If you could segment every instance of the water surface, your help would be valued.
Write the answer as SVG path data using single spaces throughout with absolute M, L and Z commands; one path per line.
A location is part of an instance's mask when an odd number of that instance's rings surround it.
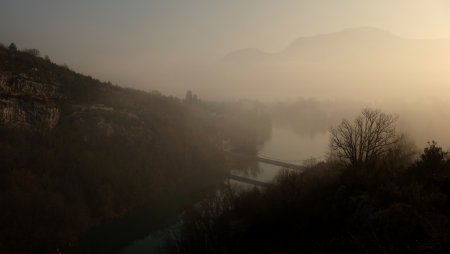
M 311 160 L 315 160 L 317 161 L 324 160 L 328 150 L 329 134 L 328 132 L 320 132 L 308 134 L 300 134 L 291 128 L 278 125 L 274 125 L 272 129 L 272 134 L 270 140 L 267 141 L 259 152 L 259 156 L 267 158 L 284 161 L 294 164 L 303 165 L 307 164 Z M 259 169 L 256 175 L 246 175 L 247 177 L 264 182 L 269 182 L 274 179 L 281 169 L 280 167 L 263 163 L 259 163 Z M 235 172 L 240 175 L 245 175 L 244 173 Z
M 307 160 L 313 158 L 317 160 L 323 160 L 328 148 L 329 135 L 326 131 L 307 135 L 296 132 L 293 129 L 277 125 L 273 125 L 272 134 L 270 139 L 264 145 L 259 152 L 260 156 L 302 165 Z M 149 234 L 145 239 L 138 239 L 128 247 L 122 250 L 119 254 L 139 254 L 143 253 L 150 254 L 159 254 L 158 249 L 161 243 L 162 236 L 160 232 Z M 244 175 L 249 178 L 255 179 L 264 182 L 269 182 L 274 179 L 281 169 L 280 167 L 262 163 L 258 163 L 257 167 L 256 174 L 246 173 L 239 171 L 233 171 L 233 174 Z M 231 181 L 231 183 L 246 186 L 244 184 Z

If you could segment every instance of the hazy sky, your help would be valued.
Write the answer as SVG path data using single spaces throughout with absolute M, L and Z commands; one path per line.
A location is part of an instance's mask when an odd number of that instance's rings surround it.
M 284 48 L 297 37 L 337 31 L 348 27 L 371 26 L 389 30 L 401 36 L 417 38 L 435 38 L 450 37 L 450 1 L 440 0 L 321 0 L 238 0 L 188 0 L 130 0 L 126 1 L 110 0 L 9 0 L 0 0 L 0 41 L 7 44 L 13 41 L 21 48 L 35 47 L 58 63 L 66 63 L 74 69 L 103 79 L 109 79 L 122 85 L 144 88 L 156 86 L 150 77 L 174 69 L 184 69 L 216 61 L 231 51 L 240 48 L 254 47 L 270 52 L 275 52 Z

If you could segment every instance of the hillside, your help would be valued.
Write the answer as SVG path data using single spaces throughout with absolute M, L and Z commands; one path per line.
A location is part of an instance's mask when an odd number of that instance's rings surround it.
M 69 249 L 77 246 L 79 238 L 93 227 L 127 214 L 134 209 L 143 205 L 158 208 L 158 202 L 170 193 L 180 193 L 190 198 L 223 183 L 226 166 L 222 145 L 223 140 L 229 140 L 236 149 L 256 150 L 257 142 L 265 130 L 257 130 L 266 119 L 240 108 L 232 109 L 225 105 L 167 97 L 156 92 L 150 93 L 118 87 L 75 72 L 64 66 L 60 66 L 40 57 L 35 50 L 18 50 L 0 46 L 0 202 L 4 208 L 0 213 L 0 253 L 54 253 L 55 249 Z M 254 125 L 243 125 L 241 119 L 253 119 Z
M 342 133 L 336 135 L 335 129 L 331 129 L 330 148 L 331 152 L 326 161 L 315 163 L 305 170 L 284 169 L 277 176 L 271 185 L 263 188 L 243 189 L 226 189 L 211 196 L 184 213 L 179 228 L 166 238 L 165 250 L 172 254 L 215 253 L 313 253 L 321 254 L 338 253 L 361 253 L 380 254 L 412 253 L 419 254 L 450 253 L 450 155 L 434 141 L 430 142 L 419 156 L 415 155 L 414 146 L 403 140 L 386 149 L 386 153 L 366 159 L 353 160 L 349 157 L 337 155 L 333 156 L 333 144 L 338 144 L 345 151 L 351 150 L 356 154 L 371 141 L 367 141 L 365 131 L 372 128 L 380 130 L 380 122 L 371 124 L 358 124 L 363 122 L 362 118 L 355 118 L 354 122 L 345 119 L 340 126 L 345 126 Z M 346 143 L 334 143 L 337 136 L 345 137 Z M 362 156 L 370 150 L 358 154 Z

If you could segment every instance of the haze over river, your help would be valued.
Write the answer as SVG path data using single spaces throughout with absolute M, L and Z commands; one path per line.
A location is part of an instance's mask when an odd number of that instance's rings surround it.
M 288 162 L 294 164 L 304 165 L 309 160 L 314 159 L 318 161 L 324 160 L 327 152 L 329 139 L 329 132 L 323 132 L 307 134 L 308 135 L 296 133 L 293 129 L 275 124 L 273 127 L 271 137 L 262 148 L 259 153 L 260 157 L 265 157 L 272 159 Z M 259 163 L 260 173 L 253 178 L 265 182 L 273 180 L 280 170 L 280 167 L 266 164 L 264 163 Z
M 329 136 L 328 132 L 315 133 L 306 135 L 297 133 L 293 129 L 286 127 L 274 124 L 272 130 L 271 138 L 264 144 L 259 153 L 262 156 L 301 165 L 307 160 L 313 159 L 322 160 L 325 158 L 328 147 Z M 119 253 L 121 254 L 159 253 L 158 248 L 160 242 L 160 234 L 152 234 L 144 239 L 139 239 L 129 246 Z M 271 182 L 281 169 L 280 167 L 261 163 L 259 163 L 259 172 L 255 175 L 246 175 L 246 177 L 265 182 Z

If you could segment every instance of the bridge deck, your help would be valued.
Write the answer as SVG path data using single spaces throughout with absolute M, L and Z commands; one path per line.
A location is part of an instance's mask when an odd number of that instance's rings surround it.
M 266 187 L 271 185 L 271 183 L 263 182 L 252 179 L 247 178 L 231 174 L 229 174 L 228 177 L 229 179 L 244 183 L 253 185 L 257 186 Z
M 270 159 L 264 158 L 258 156 L 254 158 L 259 162 L 273 165 L 282 167 L 287 168 L 298 170 L 302 170 L 306 168 L 305 167 L 300 165 L 284 162 Z
M 228 153 L 233 156 L 238 158 L 255 160 L 262 163 L 273 165 L 281 167 L 286 168 L 297 170 L 303 170 L 306 168 L 303 166 L 299 165 L 285 162 L 271 159 L 265 158 L 258 156 L 252 156 L 243 154 L 233 153 Z M 271 183 L 263 182 L 252 179 L 247 178 L 240 176 L 230 174 L 229 173 L 228 178 L 236 181 L 254 185 L 259 186 L 266 187 L 271 185 Z
M 298 170 L 303 170 L 306 168 L 303 166 L 291 163 L 289 163 L 277 160 L 269 159 L 258 156 L 252 156 L 241 154 L 234 153 L 230 153 L 231 155 L 235 157 L 249 159 L 253 159 L 259 162 L 272 165 Z

